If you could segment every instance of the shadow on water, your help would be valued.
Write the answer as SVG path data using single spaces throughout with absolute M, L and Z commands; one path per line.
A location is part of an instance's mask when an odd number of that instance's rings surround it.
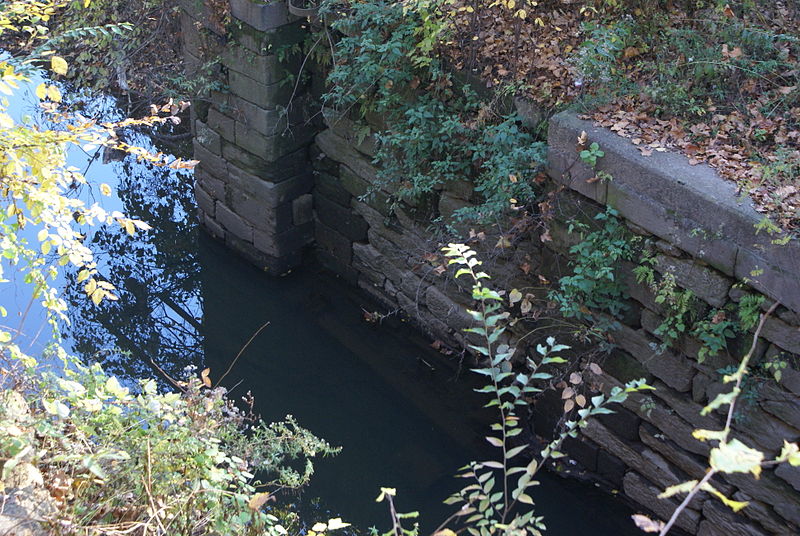
M 364 322 L 361 309 L 372 307 L 338 280 L 309 266 L 286 278 L 269 278 L 232 256 L 217 243 L 202 238 L 200 255 L 203 278 L 205 353 L 211 370 L 222 371 L 262 323 L 271 323 L 243 353 L 225 382 L 238 395 L 250 390 L 257 395 L 258 410 L 268 419 L 278 419 L 291 412 L 303 425 L 344 449 L 335 459 L 319 461 L 313 482 L 305 495 L 324 497 L 327 508 L 364 527 L 387 524 L 386 508 L 373 502 L 380 486 L 397 487 L 400 510 L 421 510 L 424 528 L 431 529 L 451 511 L 440 502 L 461 483 L 451 476 L 469 460 L 493 455 L 484 445 L 487 414 L 480 409 L 484 401 L 472 389 L 469 377 L 455 382 L 452 363 L 447 363 L 405 325 L 375 326 Z M 626 508 L 591 488 L 544 474 L 542 487 L 534 495 L 550 529 L 549 535 L 612 535 L 639 534 L 631 525 Z

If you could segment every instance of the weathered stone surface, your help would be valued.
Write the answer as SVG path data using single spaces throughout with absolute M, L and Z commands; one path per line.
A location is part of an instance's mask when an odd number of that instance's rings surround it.
M 377 180 L 377 170 L 364 155 L 357 152 L 347 140 L 338 135 L 333 130 L 329 129 L 318 134 L 316 138 L 316 142 L 322 152 L 332 159 L 343 164 L 347 167 L 357 176 L 363 179 L 369 184 L 376 184 Z M 354 196 L 359 196 L 367 192 L 357 193 L 351 192 Z M 344 177 L 342 177 L 344 185 Z
M 307 160 L 307 148 L 303 147 L 273 162 L 268 162 L 248 151 L 242 149 L 231 143 L 223 142 L 223 156 L 228 161 L 231 168 L 236 168 L 256 176 L 268 182 L 278 183 L 305 173 L 310 173 Z
M 276 0 L 266 3 L 257 3 L 250 0 L 230 0 L 231 12 L 232 16 L 260 31 L 268 31 L 301 19 L 289 13 L 287 3 Z
M 272 209 L 287 204 L 310 191 L 313 183 L 313 176 L 309 173 L 304 173 L 277 183 L 261 179 L 260 177 L 231 166 L 228 179 L 229 189 L 234 191 L 243 192 L 255 199 L 265 210 Z
M 307 37 L 308 33 L 303 20 L 299 20 L 267 31 L 259 31 L 251 26 L 243 26 L 231 28 L 233 41 L 255 53 L 262 54 L 269 54 L 278 48 L 285 47 L 301 43 Z
M 736 492 L 731 497 L 736 500 L 748 502 L 748 506 L 744 508 L 741 512 L 744 516 L 754 520 L 773 534 L 783 536 L 787 536 L 800 534 L 798 527 L 787 524 L 785 520 L 776 514 L 772 508 L 766 504 L 756 500 L 744 493 L 740 492 Z
M 439 198 L 438 209 L 440 216 L 447 222 L 451 222 L 455 213 L 461 209 L 473 206 L 471 203 L 453 195 L 448 192 L 443 192 Z
M 202 229 L 206 231 L 213 238 L 224 241 L 225 235 L 225 231 L 223 227 L 211 217 L 205 214 L 201 209 L 199 212 L 199 216 Z
M 633 442 L 639 440 L 639 429 L 641 422 L 641 418 L 634 413 L 624 408 L 615 408 L 613 414 L 603 415 L 597 417 L 598 421 L 614 434 L 624 440 Z
M 358 285 L 358 280 L 359 272 L 348 263 L 341 261 L 323 249 L 317 247 L 315 251 L 316 261 L 324 268 L 342 279 L 346 282 L 354 287 Z
M 352 196 L 348 191 L 344 189 L 339 178 L 326 172 L 315 172 L 315 179 L 314 196 L 320 196 L 325 197 L 334 202 L 344 207 L 349 207 Z
M 641 476 L 633 472 L 629 472 L 625 477 L 623 481 L 623 488 L 626 495 L 636 498 L 637 503 L 644 505 L 664 520 L 669 519 L 672 514 L 678 505 L 677 502 L 671 499 L 661 499 L 657 496 L 663 491 Z M 692 534 L 696 533 L 700 519 L 700 515 L 698 511 L 693 509 L 687 508 L 677 520 L 675 525 Z
M 760 388 L 759 395 L 759 404 L 764 410 L 777 417 L 782 421 L 792 426 L 796 429 L 800 430 L 800 400 L 796 394 L 787 391 L 770 382 Z
M 218 134 L 221 138 L 231 142 L 235 142 L 235 120 L 227 115 L 222 113 L 216 107 L 211 107 L 208 112 L 207 125 L 210 129 Z
M 591 439 L 605 450 L 623 459 L 627 465 L 650 480 L 666 487 L 680 482 L 680 478 L 663 458 L 651 450 L 641 446 L 641 444 L 624 442 L 611 431 L 596 420 L 589 420 L 588 424 L 583 430 L 583 435 Z
M 336 229 L 342 234 L 347 237 L 352 241 L 361 241 L 366 239 L 369 226 L 362 216 L 353 212 L 350 208 L 346 208 L 323 197 L 316 199 L 314 208 L 319 219 L 330 227 Z
M 323 108 L 322 112 L 325 124 L 329 128 L 339 136 L 344 139 L 354 148 L 359 152 L 373 159 L 377 151 L 376 138 L 376 134 L 368 124 L 357 124 L 349 118 L 338 113 L 337 111 L 330 108 Z
M 292 207 L 293 221 L 294 225 L 302 225 L 311 222 L 313 218 L 313 196 L 310 194 L 304 194 L 292 201 Z
M 686 392 L 691 389 L 691 382 L 695 372 L 690 362 L 686 359 L 667 350 L 661 353 L 654 349 L 655 342 L 647 336 L 643 330 L 633 330 L 621 324 L 618 329 L 613 331 L 612 335 L 619 346 L 628 352 L 644 365 L 646 369 L 670 386 L 679 391 Z
M 57 514 L 57 508 L 54 501 L 45 489 L 29 487 L 23 489 L 13 488 L 6 483 L 7 487 L 4 492 L 0 492 L 0 535 L 19 536 L 46 536 L 51 533 L 42 523 Z
M 236 134 L 236 142 L 239 147 L 251 153 L 268 162 L 273 162 L 285 156 L 310 143 L 316 130 L 309 125 L 296 127 L 289 131 L 273 136 L 265 136 L 237 121 L 235 130 Z
M 204 190 L 199 182 L 195 182 L 194 192 L 196 201 L 200 209 L 213 218 L 215 214 L 215 201 L 209 193 Z
M 578 463 L 584 469 L 591 472 L 597 472 L 597 463 L 598 453 L 601 451 L 596 444 L 588 440 L 585 437 L 579 436 L 576 438 L 567 438 L 562 445 L 564 451 L 570 458 Z
M 287 203 L 273 207 L 266 206 L 260 200 L 258 196 L 252 195 L 252 190 L 247 190 L 231 188 L 226 203 L 237 215 L 255 228 L 269 233 L 281 233 L 293 226 L 293 210 L 292 203 Z
M 772 471 L 763 471 L 758 481 L 749 474 L 733 473 L 723 475 L 723 479 L 730 483 L 749 496 L 772 506 L 778 515 L 796 525 L 800 525 L 800 495 L 785 481 L 776 477 Z
M 732 286 L 732 281 L 713 270 L 698 264 L 690 259 L 681 259 L 657 254 L 655 268 L 662 273 L 671 273 L 675 275 L 678 285 L 693 292 L 699 298 L 715 307 L 722 307 L 727 301 L 729 291 Z
M 542 107 L 531 100 L 515 97 L 513 101 L 514 107 L 519 115 L 524 126 L 531 130 L 535 130 L 539 128 L 547 116 L 547 111 Z
M 278 106 L 287 106 L 291 97 L 294 92 L 294 88 L 292 84 L 282 83 L 278 83 L 267 85 L 262 84 L 255 80 L 236 71 L 231 71 L 229 74 L 229 84 L 231 92 L 252 103 L 264 109 L 272 109 Z
M 293 226 L 286 231 L 278 234 L 270 233 L 255 229 L 253 235 L 253 244 L 257 250 L 271 256 L 282 260 L 289 259 L 300 251 L 307 245 L 313 241 L 314 232 L 313 223 L 300 226 Z
M 220 201 L 216 201 L 215 220 L 229 233 L 241 240 L 252 243 L 253 239 L 253 227 L 231 209 Z
M 432 285 L 425 290 L 424 297 L 425 304 L 432 314 L 453 329 L 460 331 L 475 326 L 475 322 L 460 304 L 455 303 L 437 288 Z
M 652 377 L 650 373 L 644 368 L 642 364 L 626 352 L 619 350 L 614 350 L 605 360 L 602 365 L 603 370 L 609 375 L 624 383 L 641 378 L 649 381 Z
M 692 479 L 702 479 L 706 472 L 708 465 L 707 459 L 692 454 L 681 448 L 662 434 L 654 427 L 646 423 L 639 428 L 639 436 L 643 443 L 659 453 L 674 466 L 679 468 Z M 712 481 L 712 484 L 721 491 L 729 495 L 733 493 L 734 488 L 715 477 Z
M 254 80 L 259 83 L 267 86 L 281 82 L 290 75 L 297 75 L 303 58 L 295 53 L 282 62 L 275 54 L 262 55 L 243 47 L 234 45 L 228 45 L 223 49 L 222 62 L 229 70 L 235 71 Z
M 288 129 L 307 124 L 308 120 L 306 111 L 308 102 L 306 98 L 302 97 L 295 100 L 289 110 L 278 108 L 265 109 L 237 96 L 230 96 L 227 109 L 230 116 L 243 125 L 267 137 L 283 134 Z
M 218 178 L 222 178 L 226 177 L 228 173 L 226 160 L 217 155 L 214 155 L 198 142 L 194 140 L 193 147 L 194 158 L 199 161 L 198 169 L 204 171 L 213 176 Z
M 213 154 L 220 155 L 222 154 L 220 134 L 198 119 L 194 123 L 195 127 L 194 134 L 196 140 Z
M 761 335 L 779 347 L 785 350 L 796 354 L 800 353 L 800 328 L 791 326 L 779 319 L 770 316 L 765 323 Z M 793 277 L 797 278 L 796 273 Z
M 800 439 L 800 431 L 767 413 L 757 406 L 753 406 L 746 410 L 747 416 L 746 423 L 741 425 L 734 423 L 734 429 L 740 436 L 744 442 L 755 446 L 770 456 L 776 456 L 782 448 L 784 440 L 795 441 Z
M 800 491 L 800 468 L 791 466 L 787 463 L 781 463 L 775 470 L 776 475 L 790 484 L 795 490 Z
M 744 518 L 744 516 L 735 514 L 729 509 L 723 506 L 716 501 L 709 500 L 704 503 L 702 511 L 705 520 L 700 524 L 698 536 L 764 536 L 767 534 L 764 529 Z
M 352 262 L 352 241 L 335 230 L 319 221 L 315 221 L 315 234 L 317 246 L 327 252 L 339 261 L 347 265 Z

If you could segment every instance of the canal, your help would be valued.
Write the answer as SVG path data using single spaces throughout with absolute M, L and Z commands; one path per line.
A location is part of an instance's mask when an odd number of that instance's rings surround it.
M 66 347 L 88 360 L 101 362 L 109 371 L 129 380 L 144 376 L 182 376 L 186 367 L 209 368 L 214 382 L 226 373 L 223 383 L 237 400 L 249 392 L 255 396 L 256 410 L 267 420 L 278 420 L 291 413 L 305 427 L 343 449 L 338 456 L 318 461 L 312 484 L 299 495 L 286 497 L 309 515 L 336 514 L 362 528 L 389 526 L 385 506 L 374 502 L 381 486 L 397 487 L 399 511 L 420 510 L 423 529 L 431 529 L 451 511 L 441 501 L 460 486 L 453 476 L 467 462 L 493 455 L 482 437 L 493 414 L 481 408 L 485 401 L 473 391 L 472 376 L 455 357 L 442 356 L 396 315 L 378 324 L 365 321 L 364 314 L 380 307 L 318 267 L 310 257 L 304 267 L 282 278 L 269 277 L 200 232 L 196 222 L 191 173 L 154 167 L 130 157 L 76 152 L 70 160 L 92 180 L 117 186 L 115 195 L 102 201 L 103 205 L 149 222 L 154 230 L 131 238 L 120 228 L 99 229 L 86 238 L 97 253 L 101 273 L 119 289 L 120 301 L 95 307 L 76 286 L 63 282 L 65 299 L 70 303 L 70 323 L 62 326 Z M 561 536 L 615 536 L 636 534 L 625 506 L 590 486 L 543 473 L 542 484 L 534 494 L 538 514 L 545 516 L 549 534 Z M 26 317 L 22 331 L 29 348 L 42 348 L 50 336 L 42 318 Z M 29 296 L 19 289 L 0 294 L 0 301 L 16 319 L 23 318 Z M 162 151 L 177 151 L 154 138 L 131 134 L 131 141 Z M 100 104 L 104 114 L 117 114 L 107 98 Z M 22 98 L 16 105 L 21 114 L 33 106 Z

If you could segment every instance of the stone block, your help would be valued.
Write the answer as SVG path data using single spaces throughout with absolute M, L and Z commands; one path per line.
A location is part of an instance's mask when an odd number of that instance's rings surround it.
M 438 212 L 445 222 L 449 223 L 453 222 L 454 215 L 458 210 L 475 206 L 470 203 L 451 194 L 445 191 L 440 196 L 438 204 Z M 466 227 L 462 224 L 456 227 Z
M 231 209 L 220 201 L 216 201 L 215 220 L 227 231 L 226 235 L 232 235 L 238 239 L 251 243 L 253 242 L 253 227 Z
M 737 492 L 732 495 L 732 498 L 738 501 L 748 502 L 748 506 L 741 511 L 743 515 L 755 521 L 768 530 L 771 534 L 782 535 L 793 535 L 800 534 L 800 529 L 796 526 L 789 526 L 784 519 L 777 515 L 773 509 L 768 505 L 760 501 L 755 500 L 750 496 L 741 492 Z
M 733 282 L 712 269 L 702 266 L 690 259 L 681 259 L 657 254 L 655 268 L 662 273 L 673 273 L 678 285 L 693 292 L 699 298 L 715 307 L 722 307 L 728 300 L 728 294 Z
M 775 470 L 775 475 L 789 483 L 795 490 L 800 491 L 800 468 L 792 466 L 787 463 L 781 463 Z
M 326 172 L 315 172 L 315 180 L 314 195 L 324 197 L 344 207 L 349 207 L 352 196 L 348 191 L 344 189 L 339 178 Z
M 289 13 L 287 3 L 279 0 L 275 0 L 267 3 L 257 2 L 250 0 L 230 0 L 231 13 L 233 17 L 247 24 L 257 30 L 263 32 L 275 29 L 290 23 L 300 20 L 300 18 Z
M 695 372 L 689 360 L 673 353 L 668 350 L 658 353 L 658 344 L 642 330 L 634 330 L 624 325 L 619 325 L 618 329 L 614 330 L 611 334 L 617 344 L 643 364 L 645 368 L 668 385 L 681 392 L 688 392 L 691 388 L 691 382 Z
M 297 98 L 288 109 L 282 107 L 265 109 L 237 96 L 229 97 L 230 104 L 227 110 L 231 117 L 246 127 L 268 137 L 282 134 L 291 128 L 303 126 L 310 123 L 308 115 L 308 99 L 304 97 Z
M 800 354 L 800 328 L 788 324 L 777 318 L 769 317 L 765 323 L 762 331 L 761 336 L 773 343 L 777 346 L 791 353 Z
M 475 327 L 476 324 L 474 320 L 466 311 L 462 306 L 456 303 L 449 298 L 436 287 L 431 284 L 424 292 L 424 303 L 433 316 L 439 319 L 455 330 L 462 331 L 468 328 Z
M 208 234 L 214 238 L 224 241 L 225 235 L 225 231 L 223 227 L 211 217 L 200 211 L 200 220 L 201 226 Z
M 305 194 L 292 201 L 293 225 L 302 225 L 311 222 L 313 218 L 313 196 L 310 194 Z
M 195 182 L 194 189 L 195 198 L 198 206 L 203 212 L 213 218 L 215 215 L 215 201 L 209 193 L 204 190 L 199 182 Z
M 320 197 L 314 200 L 314 207 L 318 219 L 330 227 L 336 229 L 342 234 L 347 237 L 352 241 L 364 241 L 367 237 L 367 231 L 369 227 L 366 221 L 358 214 L 351 210 L 331 201 L 324 197 Z
M 635 472 L 630 472 L 624 476 L 623 489 L 626 495 L 653 512 L 662 520 L 669 519 L 679 503 L 673 499 L 662 499 L 658 497 L 662 490 Z M 676 526 L 692 534 L 696 534 L 701 515 L 696 509 L 686 508 L 676 522 Z
M 624 408 L 615 408 L 613 414 L 603 415 L 597 418 L 600 423 L 619 437 L 627 441 L 639 441 L 639 427 L 642 419 L 632 412 Z
M 538 129 L 542 126 L 542 122 L 547 118 L 548 112 L 541 106 L 537 103 L 527 99 L 515 97 L 513 101 L 514 107 L 521 120 L 523 125 L 530 130 L 534 131 Z
M 261 83 L 236 71 L 229 71 L 229 86 L 231 93 L 264 109 L 271 109 L 281 106 L 286 107 L 295 91 L 294 84 L 283 82 L 267 85 Z
M 358 124 L 346 116 L 338 113 L 336 110 L 323 107 L 322 113 L 325 125 L 337 135 L 348 142 L 355 150 L 367 156 L 371 159 L 374 158 L 377 151 L 375 133 L 368 124 Z
M 275 54 L 262 55 L 240 46 L 230 44 L 223 49 L 222 56 L 223 65 L 231 71 L 237 72 L 252 79 L 257 82 L 266 86 L 284 82 L 291 76 L 298 76 L 303 57 L 298 54 L 293 54 L 281 62 Z M 294 86 L 293 82 L 289 85 Z
M 304 20 L 300 20 L 266 31 L 259 31 L 248 25 L 243 25 L 239 27 L 235 27 L 231 30 L 233 41 L 253 52 L 264 55 L 274 53 L 276 49 L 302 43 L 307 36 L 308 32 Z
M 253 190 L 231 188 L 225 201 L 235 213 L 255 228 L 264 232 L 279 233 L 286 231 L 293 226 L 293 208 L 291 202 L 273 207 L 268 206 L 262 203 L 259 196 L 252 194 Z
M 738 515 L 727 508 L 717 501 L 710 500 L 704 503 L 702 511 L 705 520 L 699 525 L 698 536 L 765 536 L 765 531 L 761 527 L 749 521 L 741 514 Z
M 194 172 L 196 182 L 216 200 L 225 200 L 225 183 L 222 179 L 212 176 L 204 170 L 197 167 Z
M 315 235 L 317 246 L 341 263 L 345 265 L 351 265 L 353 258 L 353 244 L 351 240 L 330 227 L 319 221 L 315 221 Z
M 238 122 L 235 127 L 236 143 L 239 148 L 247 151 L 267 162 L 273 162 L 296 151 L 300 148 L 309 144 L 314 135 L 314 129 L 310 126 L 301 126 L 285 133 L 272 136 L 266 136 Z
M 702 479 L 707 469 L 707 459 L 687 452 L 662 434 L 653 426 L 646 423 L 639 428 L 639 435 L 642 442 L 650 448 L 657 452 L 671 464 L 678 468 L 692 479 Z M 733 493 L 734 488 L 723 482 L 718 477 L 714 477 L 711 482 L 716 488 L 729 496 Z
M 212 106 L 208 111 L 207 126 L 214 131 L 219 134 L 220 137 L 230 142 L 235 142 L 235 120 L 231 117 L 223 113 L 218 109 Z
M 249 196 L 253 198 L 266 209 L 274 208 L 289 203 L 310 191 L 313 183 L 313 179 L 310 173 L 305 173 L 277 182 L 268 181 L 231 165 L 228 183 L 230 190 L 244 192 Z
M 266 232 L 256 229 L 254 230 L 253 241 L 255 247 L 258 251 L 277 258 L 291 257 L 304 248 L 313 241 L 313 233 L 314 235 L 313 222 L 302 226 L 294 226 L 287 230 L 281 233 L 274 233 Z
M 194 134 L 197 141 L 210 152 L 216 155 L 222 155 L 221 142 L 221 138 L 219 134 L 203 122 L 199 120 L 196 120 Z
M 775 476 L 772 471 L 763 471 L 758 481 L 749 474 L 736 473 L 724 474 L 723 479 L 731 484 L 747 495 L 772 506 L 776 513 L 786 520 L 796 525 L 800 525 L 800 495 L 785 481 Z
M 204 171 L 217 178 L 224 178 L 228 175 L 227 163 L 224 158 L 214 154 L 209 151 L 196 140 L 193 143 L 194 158 L 199 161 L 198 169 Z
M 612 351 L 602 364 L 602 367 L 605 372 L 619 381 L 625 383 L 641 378 L 644 378 L 649 381 L 653 376 L 645 369 L 641 363 L 626 352 L 617 349 Z
M 277 183 L 308 171 L 308 164 L 305 158 L 307 152 L 305 147 L 274 162 L 269 162 L 231 143 L 223 142 L 223 157 L 229 162 L 231 166 L 261 178 L 267 181 Z
M 364 155 L 358 153 L 346 139 L 338 135 L 333 130 L 329 129 L 318 134 L 316 138 L 316 142 L 322 152 L 330 158 L 345 165 L 356 175 L 365 181 L 369 184 L 377 184 L 377 170 Z M 352 194 L 357 196 L 364 194 L 355 194 Z
M 611 431 L 596 420 L 590 420 L 583 430 L 583 435 L 591 439 L 605 450 L 624 460 L 627 465 L 654 482 L 665 487 L 681 482 L 680 477 L 668 463 L 656 453 L 638 443 L 638 436 L 636 443 L 629 443 L 622 440 Z

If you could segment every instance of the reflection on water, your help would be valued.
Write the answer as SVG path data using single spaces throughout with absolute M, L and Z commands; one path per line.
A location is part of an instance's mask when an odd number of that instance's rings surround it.
M 190 174 L 139 162 L 130 156 L 114 164 L 117 178 L 117 195 L 124 213 L 151 223 L 153 230 L 132 239 L 120 226 L 104 227 L 93 234 L 90 246 L 97 253 L 100 274 L 118 289 L 119 300 L 96 307 L 89 303 L 78 285 L 69 285 L 65 294 L 69 304 L 71 325 L 66 328 L 66 333 L 75 351 L 100 362 L 112 373 L 128 377 L 158 375 L 158 367 L 176 378 L 186 365 L 202 365 L 202 305 L 198 275 L 197 236 L 192 195 L 192 178 Z
M 492 455 L 482 438 L 488 416 L 468 377 L 455 381 L 458 364 L 447 361 L 398 320 L 379 326 L 364 323 L 362 309 L 376 309 L 340 282 L 310 265 L 286 278 L 269 278 L 197 231 L 190 173 L 154 167 L 131 158 L 103 163 L 101 155 L 73 154 L 73 164 L 88 171 L 89 179 L 117 186 L 116 195 L 100 200 L 108 210 L 118 210 L 151 223 L 153 231 L 130 238 L 119 228 L 101 229 L 86 236 L 98 255 L 100 274 L 116 286 L 121 300 L 94 306 L 75 285 L 65 285 L 64 295 L 70 304 L 70 325 L 65 327 L 66 345 L 89 361 L 99 361 L 113 373 L 128 379 L 164 373 L 179 378 L 187 365 L 211 368 L 211 378 L 219 378 L 241 350 L 241 356 L 223 382 L 237 398 L 252 390 L 263 418 L 273 421 L 291 413 L 306 427 L 344 449 L 336 459 L 318 461 L 316 477 L 299 502 L 339 515 L 363 527 L 388 525 L 385 507 L 373 502 L 380 486 L 398 487 L 400 511 L 421 510 L 424 528 L 431 528 L 450 511 L 440 502 L 462 483 L 451 477 L 466 462 Z M 536 497 L 539 512 L 547 517 L 551 535 L 636 535 L 620 505 L 586 487 L 545 475 Z M 243 345 L 266 322 L 270 325 L 242 352 Z M 133 136 L 131 141 L 155 148 L 154 142 Z

